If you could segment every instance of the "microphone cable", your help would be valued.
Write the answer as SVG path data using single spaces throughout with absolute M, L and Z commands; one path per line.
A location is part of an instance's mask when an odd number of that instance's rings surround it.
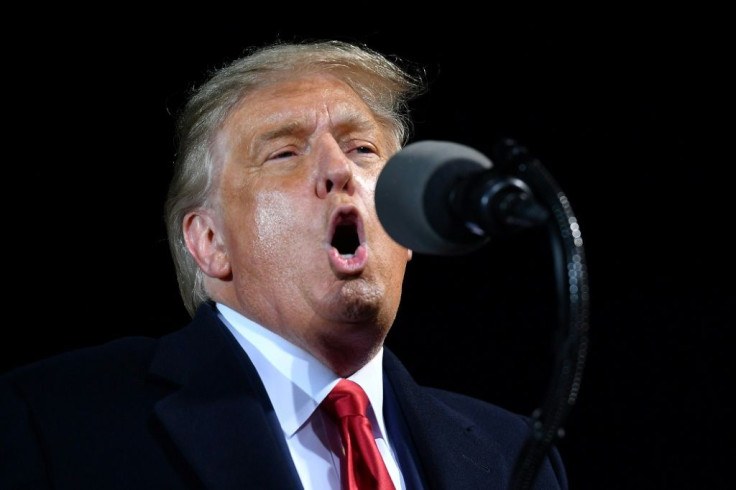
M 512 139 L 504 139 L 494 147 L 494 160 L 510 168 L 514 167 L 519 176 L 533 191 L 537 199 L 548 207 L 553 219 L 549 220 L 547 227 L 552 247 L 556 285 L 558 297 L 558 315 L 559 327 L 557 341 L 560 347 L 555 352 L 554 373 L 542 404 L 532 415 L 532 431 L 517 457 L 510 484 L 509 490 L 526 490 L 532 488 L 542 463 L 553 443 L 564 435 L 563 425 L 578 396 L 588 350 L 589 306 L 590 299 L 587 269 L 581 231 L 569 201 L 563 191 L 538 159 L 531 157 L 526 148 L 519 145 Z

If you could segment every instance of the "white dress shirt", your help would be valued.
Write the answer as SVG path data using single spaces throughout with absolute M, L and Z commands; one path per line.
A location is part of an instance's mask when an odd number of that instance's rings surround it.
M 250 320 L 223 304 L 217 303 L 220 317 L 250 358 L 262 380 L 275 411 L 296 468 L 305 490 L 340 489 L 340 456 L 342 448 L 339 432 L 336 427 L 321 410 L 315 410 L 340 379 L 337 375 L 306 351 Z M 372 425 L 377 444 L 396 488 L 404 490 L 405 486 L 385 425 L 383 414 L 383 387 L 382 364 L 383 348 L 371 361 L 349 378 L 360 385 L 367 394 L 370 404 L 367 415 Z

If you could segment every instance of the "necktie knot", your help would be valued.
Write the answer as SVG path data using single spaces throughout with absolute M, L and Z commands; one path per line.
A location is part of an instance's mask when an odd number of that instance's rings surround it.
M 368 404 L 368 399 L 362 388 L 356 383 L 346 379 L 342 379 L 338 383 L 328 395 L 324 403 L 324 407 L 331 418 L 335 421 L 347 416 L 365 416 Z
M 394 490 L 394 486 L 373 436 L 370 422 L 366 416 L 367 407 L 369 402 L 366 394 L 358 384 L 349 380 L 343 379 L 335 386 L 322 403 L 322 408 L 333 421 L 335 421 L 340 430 L 344 453 L 341 457 L 341 472 L 344 490 Z

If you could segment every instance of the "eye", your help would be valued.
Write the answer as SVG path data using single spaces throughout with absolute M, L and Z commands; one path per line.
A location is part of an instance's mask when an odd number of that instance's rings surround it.
M 362 142 L 356 142 L 348 147 L 346 154 L 356 162 L 360 162 L 369 163 L 377 157 L 378 151 L 375 145 L 369 143 L 365 144 Z
M 289 150 L 285 150 L 273 154 L 269 156 L 268 160 L 273 160 L 284 159 L 292 157 L 297 155 L 298 154 L 294 151 Z

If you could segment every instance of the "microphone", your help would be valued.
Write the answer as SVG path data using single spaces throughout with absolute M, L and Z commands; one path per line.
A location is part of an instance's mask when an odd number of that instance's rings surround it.
M 487 243 L 492 235 L 504 235 L 520 229 L 541 224 L 549 218 L 549 212 L 536 202 L 528 185 L 519 178 L 508 175 L 500 175 L 489 158 L 471 147 L 447 141 L 425 140 L 407 145 L 388 160 L 377 181 L 375 192 L 375 201 L 378 218 L 385 230 L 396 242 L 416 252 L 437 255 L 458 255 L 475 251 Z

